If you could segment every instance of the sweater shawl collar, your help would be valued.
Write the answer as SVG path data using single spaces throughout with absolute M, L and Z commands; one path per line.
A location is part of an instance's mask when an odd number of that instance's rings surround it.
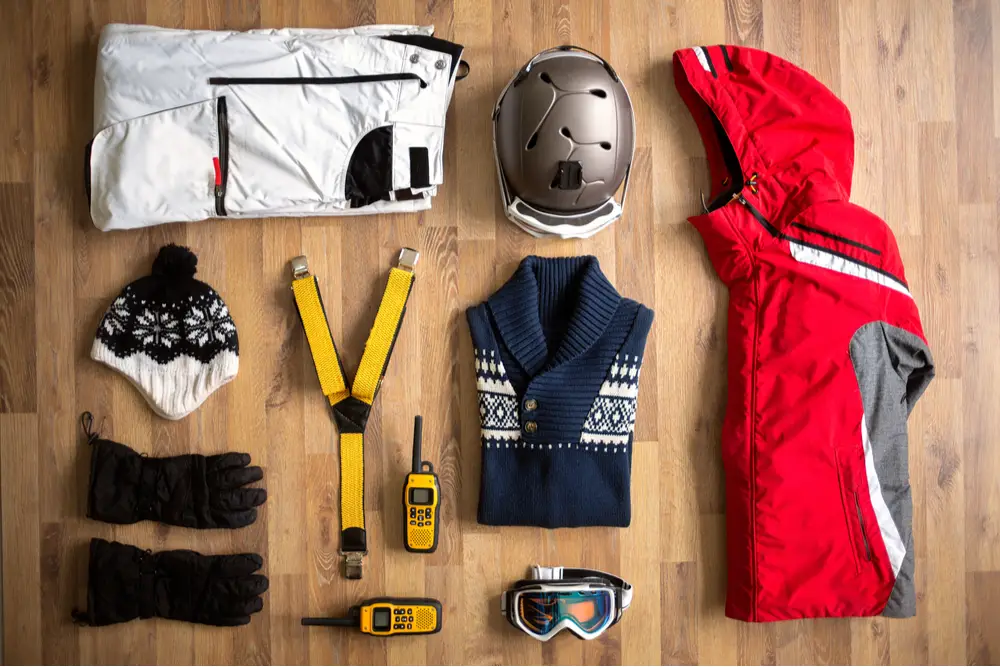
M 511 279 L 489 298 L 487 304 L 504 344 L 529 376 L 533 376 L 575 359 L 591 347 L 600 339 L 616 311 L 622 298 L 601 271 L 598 260 L 592 256 L 564 258 L 545 258 L 530 256 L 524 259 Z M 554 336 L 553 331 L 562 332 Z

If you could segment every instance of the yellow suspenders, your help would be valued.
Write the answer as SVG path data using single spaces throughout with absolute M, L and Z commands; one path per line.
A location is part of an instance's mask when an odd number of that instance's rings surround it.
M 378 391 L 400 328 L 414 278 L 414 269 L 420 253 L 405 247 L 400 254 L 397 268 L 392 268 L 352 386 L 348 388 L 342 363 L 332 338 L 318 287 L 317 279 L 309 273 L 306 257 L 295 257 L 291 262 L 293 272 L 292 289 L 323 393 L 329 401 L 340 433 L 341 485 L 340 497 L 341 517 L 341 537 L 340 552 L 344 559 L 345 577 L 359 580 L 362 575 L 362 557 L 367 554 L 364 511 L 364 431 L 372 404 Z

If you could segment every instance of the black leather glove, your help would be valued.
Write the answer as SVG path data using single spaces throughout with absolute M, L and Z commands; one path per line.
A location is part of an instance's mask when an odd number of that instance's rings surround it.
M 264 503 L 267 497 L 265 488 L 241 488 L 263 478 L 263 470 L 256 466 L 249 466 L 250 455 L 242 453 L 228 453 L 214 456 L 184 455 L 166 458 L 145 458 L 125 445 L 102 438 L 92 430 L 93 417 L 85 412 L 82 418 L 85 431 L 93 448 L 87 514 L 90 518 L 115 524 L 129 524 L 144 520 L 154 520 L 168 524 L 192 528 L 238 528 L 252 524 L 257 518 L 256 507 Z
M 84 611 L 73 610 L 74 621 L 94 626 L 110 625 L 138 618 L 159 617 L 217 626 L 247 625 L 250 621 L 250 615 L 261 611 L 263 603 L 261 596 L 268 588 L 268 578 L 255 573 L 263 564 L 262 557 L 253 553 L 215 556 L 206 556 L 190 550 L 178 550 L 153 553 L 128 545 L 96 538 L 91 540 L 88 588 L 88 609 Z

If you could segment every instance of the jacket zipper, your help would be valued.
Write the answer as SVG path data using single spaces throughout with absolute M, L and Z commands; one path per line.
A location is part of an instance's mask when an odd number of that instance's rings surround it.
M 757 221 L 773 236 L 777 238 L 782 238 L 783 236 L 779 230 L 771 224 L 769 220 L 758 210 L 740 193 L 736 193 L 733 198 L 746 208 Z
M 210 77 L 209 85 L 339 85 L 357 83 L 403 81 L 418 81 L 423 89 L 428 85 L 418 74 L 402 72 L 402 73 L 367 75 L 359 75 L 339 77 Z
M 214 189 L 216 214 L 220 216 L 228 216 L 225 206 L 225 199 L 228 176 L 228 152 L 229 136 L 227 102 L 225 97 L 219 97 L 217 103 L 217 117 L 219 141 L 219 157 Z
M 865 557 L 867 561 L 871 562 L 872 558 L 872 554 L 866 530 L 864 524 L 859 500 L 857 492 L 855 490 L 854 495 L 855 505 L 857 513 L 859 526 L 861 531 L 862 538 L 865 551 Z

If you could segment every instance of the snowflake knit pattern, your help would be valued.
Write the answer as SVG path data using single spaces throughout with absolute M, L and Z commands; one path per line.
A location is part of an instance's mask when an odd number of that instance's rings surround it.
M 239 347 L 236 327 L 223 300 L 210 286 L 193 278 L 197 264 L 197 257 L 187 249 L 174 245 L 162 247 L 154 263 L 152 274 L 128 285 L 112 303 L 99 324 L 91 352 L 92 358 L 124 374 L 140 391 L 157 414 L 168 419 L 180 419 L 197 408 L 217 389 L 234 378 L 238 371 Z

